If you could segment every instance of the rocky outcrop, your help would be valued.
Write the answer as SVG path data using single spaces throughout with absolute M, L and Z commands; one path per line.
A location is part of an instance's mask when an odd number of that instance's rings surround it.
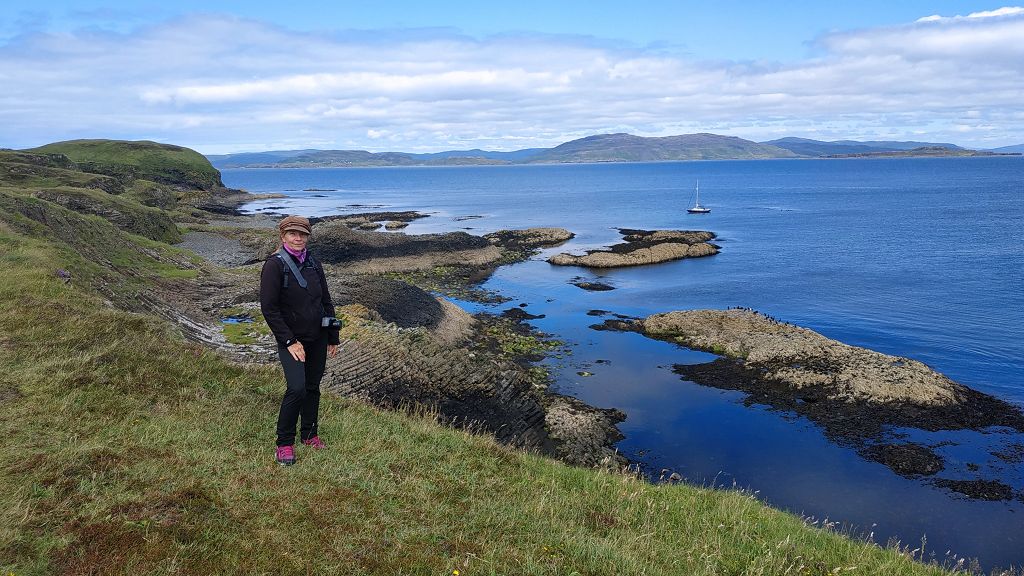
M 428 215 L 413 211 L 387 211 L 383 212 L 376 212 L 356 213 L 309 218 L 313 225 L 328 222 L 339 222 L 352 229 L 373 230 L 379 229 L 382 225 L 388 230 L 395 230 L 403 228 L 416 219 L 428 217 Z
M 861 401 L 869 403 L 911 403 L 923 406 L 952 406 L 964 401 L 968 389 L 921 363 L 908 358 L 896 357 L 832 340 L 808 329 L 779 322 L 759 313 L 744 309 L 731 309 L 726 311 L 710 310 L 679 311 L 649 316 L 640 322 L 641 330 L 649 336 L 672 340 L 691 348 L 711 351 L 743 361 L 749 367 L 757 366 L 763 378 L 783 382 L 794 390 L 825 387 L 829 398 L 841 401 Z
M 547 262 L 556 265 L 601 268 L 612 268 L 653 264 L 686 258 L 709 256 L 718 253 L 718 247 L 707 242 L 715 237 L 712 232 L 696 231 L 658 230 L 652 231 L 620 229 L 626 242 L 615 245 L 606 250 L 593 250 L 584 255 L 575 255 L 563 253 L 550 257 Z
M 372 323 L 346 326 L 342 334 L 343 341 L 339 355 L 329 362 L 323 385 L 333 391 L 349 396 L 360 397 L 374 404 L 387 407 L 426 407 L 436 412 L 439 418 L 458 426 L 485 430 L 503 442 L 536 449 L 549 446 L 551 442 L 544 427 L 545 411 L 529 382 L 517 370 L 496 364 L 481 356 L 475 356 L 466 349 L 442 346 L 422 336 L 420 331 Z
M 944 469 L 942 457 L 925 446 L 894 442 L 886 431 L 898 426 L 929 430 L 984 429 L 1000 425 L 1024 432 L 1024 415 L 1019 408 L 999 399 L 959 384 L 916 360 L 888 355 L 835 341 L 813 331 L 779 321 L 748 309 L 678 311 L 653 315 L 641 320 L 620 319 L 608 320 L 594 328 L 638 331 L 648 336 L 723 356 L 706 364 L 676 365 L 673 369 L 685 379 L 704 385 L 747 392 L 751 402 L 802 415 L 822 426 L 829 438 L 856 448 L 864 457 L 883 463 L 904 476 L 928 476 Z
M 151 239 L 171 243 L 180 241 L 181 237 L 180 231 L 166 211 L 142 206 L 137 203 L 124 200 L 114 195 L 92 193 L 78 188 L 63 187 L 59 188 L 39 190 L 31 194 L 36 198 L 56 204 L 78 213 L 100 216 L 122 229 Z
M 471 335 L 475 320 L 459 307 L 442 298 L 438 298 L 421 289 L 400 281 L 370 276 L 346 274 L 330 274 L 328 280 L 332 298 L 338 307 L 361 306 L 367 310 L 369 315 L 356 314 L 357 316 L 392 324 L 400 328 L 425 328 L 439 341 L 451 345 L 465 341 Z
M 618 411 L 596 409 L 572 398 L 545 395 L 511 362 L 461 346 L 450 346 L 431 338 L 425 338 L 422 329 L 400 327 L 375 321 L 359 321 L 348 315 L 348 326 L 342 330 L 342 349 L 336 358 L 329 360 L 323 387 L 338 393 L 363 399 L 376 405 L 391 408 L 425 408 L 436 414 L 439 420 L 455 426 L 490 433 L 501 442 L 551 455 L 573 465 L 620 467 L 625 461 L 610 447 L 622 437 L 615 425 L 625 417 Z M 357 307 L 347 306 L 341 312 L 353 312 Z
M 569 396 L 549 395 L 545 420 L 548 433 L 554 442 L 554 453 L 561 460 L 581 466 L 607 468 L 618 470 L 627 464 L 627 459 L 613 449 L 611 445 L 625 437 L 618 429 L 617 424 L 625 419 L 626 415 L 618 409 L 597 409 Z
M 439 234 L 409 235 L 398 233 L 363 232 L 350 229 L 344 221 L 330 221 L 314 225 L 311 246 L 318 258 L 325 263 L 344 265 L 348 271 L 367 272 L 381 272 L 423 270 L 446 265 L 471 265 L 480 266 L 492 263 L 501 258 L 501 251 L 483 238 L 462 232 Z
M 483 236 L 496 246 L 512 250 L 530 250 L 558 245 L 572 239 L 575 235 L 567 230 L 561 228 L 543 227 L 515 230 L 500 230 Z

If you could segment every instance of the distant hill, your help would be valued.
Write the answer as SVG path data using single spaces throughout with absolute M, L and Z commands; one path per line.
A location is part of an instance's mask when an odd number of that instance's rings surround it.
M 508 152 L 486 151 L 478 149 L 419 154 L 396 152 L 375 153 L 359 150 L 310 150 L 276 151 L 208 156 L 212 164 L 219 169 L 250 167 L 337 167 L 360 166 L 417 166 L 483 164 L 499 164 L 521 162 L 548 148 L 532 148 Z
M 900 158 L 923 157 L 963 157 L 1008 155 L 1021 154 L 1009 152 L 1004 153 L 989 151 L 981 151 L 958 148 L 952 149 L 941 146 L 926 146 L 909 150 L 880 150 L 871 152 L 850 154 L 836 154 L 822 157 L 827 158 Z
M 792 137 L 788 137 L 765 142 L 763 144 L 772 145 L 789 150 L 799 155 L 816 157 L 830 154 L 857 153 L 862 153 L 878 151 L 878 149 L 864 144 L 842 144 L 834 142 L 825 142 L 816 140 Z
M 177 185 L 203 190 L 223 188 L 220 173 L 204 156 L 191 149 L 148 141 L 86 140 L 73 140 L 48 144 L 25 152 L 44 154 L 63 154 L 78 165 L 82 171 L 110 176 L 126 184 L 139 179 L 170 185 Z
M 992 152 L 1009 153 L 1024 153 L 1024 143 L 1021 144 L 1008 146 L 997 148 L 991 150 Z
M 906 151 L 924 148 L 942 148 L 952 150 L 961 150 L 962 148 L 953 144 L 900 141 L 867 141 L 863 142 L 848 140 L 834 141 L 828 142 L 802 138 L 788 137 L 762 143 L 786 149 L 802 156 L 816 157 L 884 152 Z
M 213 166 L 219 169 L 241 167 L 256 164 L 270 164 L 305 154 L 317 152 L 314 148 L 304 150 L 272 151 L 249 153 L 243 153 L 220 155 L 208 155 L 206 156 Z
M 549 150 L 548 148 L 528 148 L 509 152 L 491 151 L 486 151 L 477 149 L 458 151 L 447 151 L 429 154 L 415 154 L 414 156 L 418 158 L 433 159 L 480 158 L 510 162 L 520 162 L 528 159 L 542 152 Z
M 405 166 L 463 165 L 482 164 L 618 162 L 720 159 L 794 158 L 798 156 L 791 151 L 734 137 L 711 134 L 696 134 L 651 138 L 622 134 L 603 134 L 566 142 L 554 148 L 533 148 L 507 152 L 487 151 L 478 149 L 421 154 L 394 152 L 375 153 L 361 150 L 321 150 L 281 151 L 210 156 L 211 161 L 219 168 L 258 167 L 276 167 L 281 168 L 304 167 Z
M 219 168 L 404 166 L 551 163 L 629 162 L 685 161 L 692 160 L 798 158 L 869 156 L 890 153 L 907 156 L 971 155 L 960 152 L 972 152 L 953 144 L 906 141 L 859 141 L 845 140 L 828 142 L 810 139 L 790 137 L 759 143 L 735 137 L 704 133 L 659 137 L 644 137 L 623 133 L 595 135 L 567 142 L 553 148 L 532 148 L 508 152 L 488 151 L 478 149 L 419 154 L 400 152 L 370 152 L 362 150 L 303 150 L 250 153 L 209 156 L 210 160 Z M 1024 148 L 1023 144 L 996 151 L 1011 152 Z
M 912 141 L 865 141 L 861 142 L 848 140 L 834 141 L 835 144 L 860 144 L 880 149 L 889 150 L 910 150 L 922 148 L 944 148 L 954 150 L 959 150 L 964 149 L 959 146 L 949 143 L 935 143 Z
M 705 133 L 651 138 L 619 133 L 592 136 L 564 143 L 547 151 L 536 154 L 528 159 L 529 163 L 584 162 L 621 162 L 724 159 L 796 158 L 795 153 L 776 146 L 761 144 L 739 138 Z
M 319 150 L 310 152 L 274 163 L 275 166 L 288 167 L 338 167 L 361 166 L 408 166 L 418 164 L 411 154 L 396 152 L 373 153 L 360 150 Z

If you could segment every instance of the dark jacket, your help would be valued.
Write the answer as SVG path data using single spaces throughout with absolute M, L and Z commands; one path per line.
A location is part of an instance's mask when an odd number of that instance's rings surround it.
M 261 273 L 260 298 L 261 312 L 279 344 L 285 346 L 292 344 L 297 340 L 307 342 L 318 340 L 322 333 L 321 321 L 324 316 L 335 316 L 335 310 L 328 289 L 322 266 L 308 255 L 302 265 L 289 254 L 307 283 L 307 288 L 302 288 L 292 275 L 288 267 L 275 254 L 266 259 Z M 339 344 L 339 332 L 331 329 L 328 333 L 328 344 Z M 289 276 L 288 286 L 284 287 L 284 274 Z

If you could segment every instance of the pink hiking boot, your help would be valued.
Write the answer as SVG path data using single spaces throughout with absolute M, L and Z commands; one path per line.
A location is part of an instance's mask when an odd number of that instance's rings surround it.
M 288 445 L 286 446 L 278 446 L 276 450 L 276 460 L 279 465 L 288 466 L 295 464 L 295 455 L 293 446 Z
M 304 445 L 311 447 L 318 450 L 326 448 L 325 444 L 317 435 L 309 439 L 302 441 Z

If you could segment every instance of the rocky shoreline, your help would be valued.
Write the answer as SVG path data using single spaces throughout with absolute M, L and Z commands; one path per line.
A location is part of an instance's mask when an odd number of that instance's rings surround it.
M 448 269 L 456 284 L 476 284 L 500 264 L 522 260 L 540 247 L 560 244 L 573 236 L 563 229 L 503 230 L 483 238 L 462 232 L 414 235 L 362 230 L 361 222 L 412 220 L 423 215 L 411 213 L 373 213 L 315 219 L 311 247 L 324 265 L 333 296 L 346 325 L 342 332 L 342 353 L 329 361 L 323 387 L 389 409 L 426 409 L 450 425 L 489 433 L 501 442 L 545 454 L 574 465 L 620 468 L 628 463 L 613 447 L 623 437 L 616 425 L 626 417 L 620 411 L 595 408 L 573 398 L 547 392 L 546 375 L 531 363 L 541 358 L 546 336 L 533 331 L 524 321 L 532 317 L 518 308 L 504 317 L 471 316 L 457 306 L 414 285 L 387 275 Z M 232 345 L 219 334 L 219 310 L 245 308 L 258 315 L 257 282 L 253 268 L 276 248 L 276 231 L 246 217 L 226 216 L 216 222 L 216 227 L 187 232 L 181 245 L 227 270 L 215 270 L 207 279 L 177 283 L 173 292 L 147 301 L 147 307 L 176 322 L 187 336 L 247 361 L 276 362 L 276 356 L 270 336 L 263 333 L 256 344 Z M 239 227 L 230 226 L 237 217 Z
M 892 437 L 888 431 L 899 426 L 924 430 L 983 430 L 1003 427 L 1024 433 L 1024 413 L 1016 406 L 958 383 L 913 359 L 892 356 L 834 341 L 811 330 L 785 323 L 748 309 L 692 310 L 656 314 L 640 319 L 611 318 L 593 329 L 636 331 L 649 337 L 722 356 L 711 362 L 697 365 L 677 364 L 672 369 L 682 377 L 702 385 L 746 392 L 749 402 L 799 414 L 821 426 L 827 436 L 837 442 L 854 447 L 863 457 L 886 465 L 900 475 L 911 477 L 931 477 L 945 469 L 945 460 L 930 447 Z M 1012 489 L 996 481 L 933 478 L 932 483 L 981 499 L 1014 498 Z
M 314 228 L 316 251 L 330 271 L 332 289 L 354 322 L 351 360 L 329 368 L 325 386 L 340 393 L 360 397 L 381 407 L 427 406 L 447 422 L 488 432 L 503 442 L 535 450 L 581 466 L 622 466 L 627 462 L 612 447 L 622 437 L 616 425 L 626 416 L 619 411 L 595 409 L 569 397 L 551 394 L 529 376 L 529 353 L 517 358 L 504 357 L 484 333 L 495 326 L 403 281 L 382 279 L 379 274 L 442 274 L 448 283 L 465 287 L 485 279 L 499 265 L 523 260 L 542 248 L 556 246 L 574 237 L 564 229 L 504 230 L 481 237 L 461 232 L 419 235 L 368 231 L 365 222 L 410 221 L 423 214 L 384 212 L 317 219 Z M 889 428 L 905 426 L 924 430 L 975 429 L 1004 426 L 1024 432 L 1024 416 L 1010 404 L 960 385 L 911 359 L 894 357 L 830 340 L 821 335 L 745 309 L 728 310 L 671 312 L 638 319 L 617 316 L 594 328 L 632 331 L 723 356 L 707 364 L 673 366 L 678 375 L 703 385 L 746 392 L 749 401 L 800 414 L 819 425 L 833 441 L 854 447 L 864 458 L 884 464 L 899 475 L 918 478 L 977 499 L 1024 498 L 999 481 L 939 478 L 947 463 L 931 447 L 888 437 Z M 712 232 L 620 229 L 624 243 L 578 256 L 560 254 L 548 260 L 553 264 L 601 268 L 640 265 L 717 253 Z M 224 257 L 234 246 L 251 255 L 272 249 L 277 239 L 270 228 L 262 241 L 238 241 L 186 234 L 184 245 L 226 266 L 237 266 L 242 257 Z M 515 308 L 506 331 L 528 338 L 530 314 Z M 575 284 L 588 291 L 614 288 L 579 280 Z M 241 227 L 252 227 L 252 222 L 239 218 Z

